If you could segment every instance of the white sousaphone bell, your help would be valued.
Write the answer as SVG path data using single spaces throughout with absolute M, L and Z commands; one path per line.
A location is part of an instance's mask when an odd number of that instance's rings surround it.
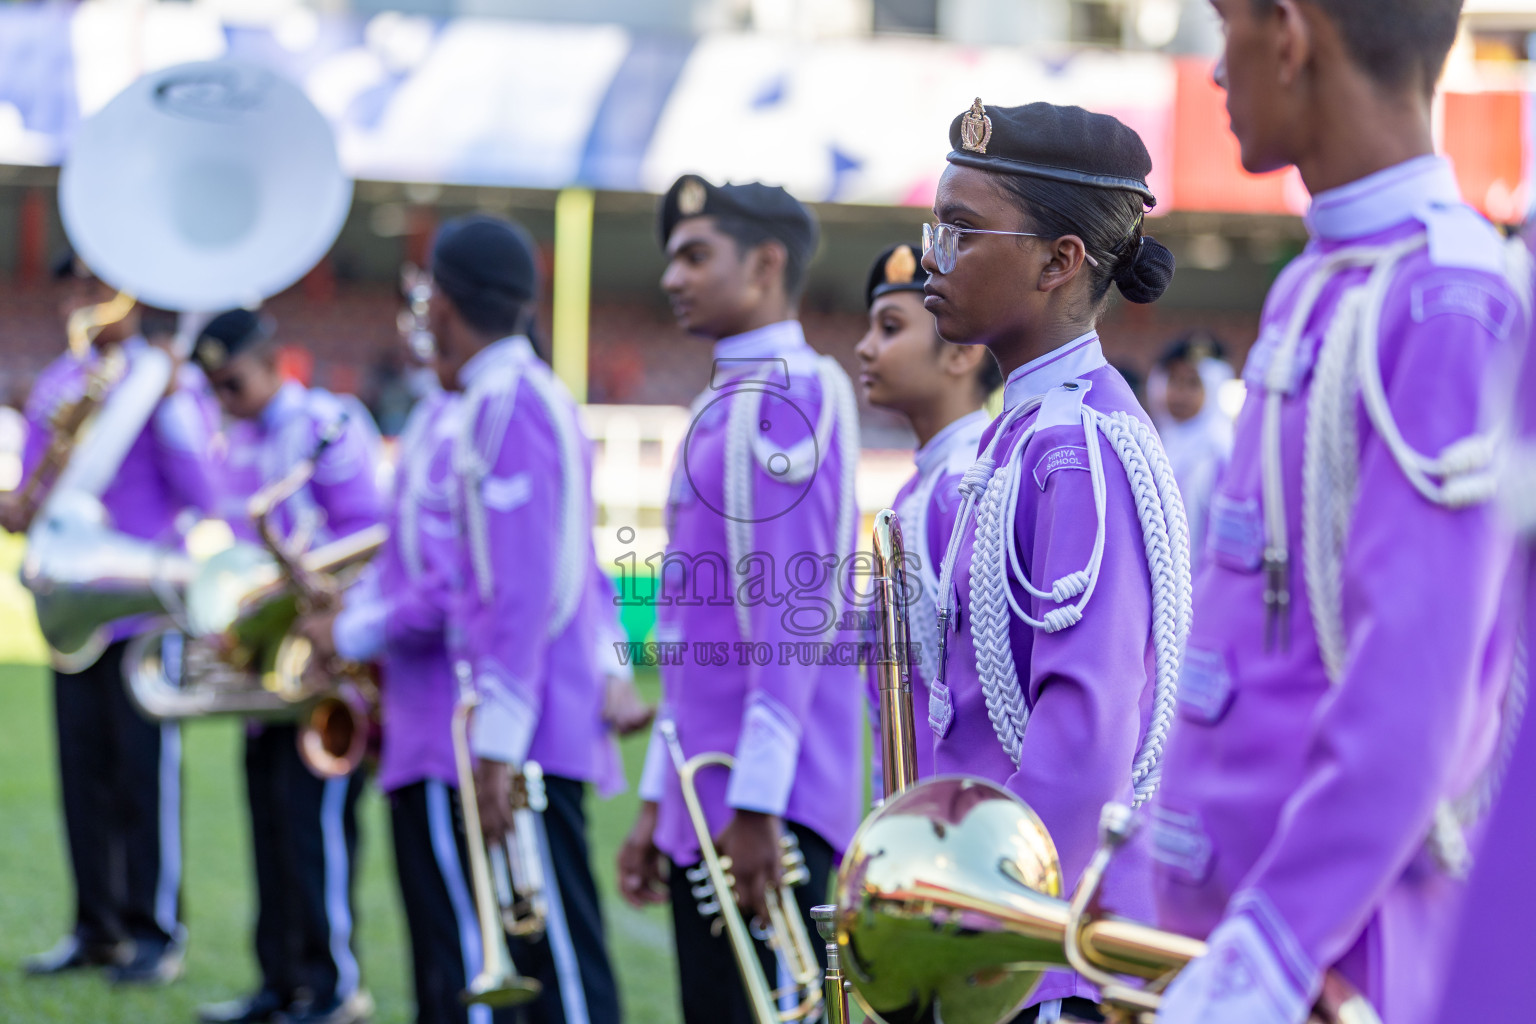
M 199 315 L 255 304 L 295 283 L 330 249 L 350 209 L 352 183 L 341 170 L 331 126 L 297 86 L 269 70 L 236 61 L 178 65 L 143 75 L 80 126 L 59 178 L 59 203 L 64 229 L 77 254 L 102 281 L 148 304 L 187 314 L 177 344 L 189 352 Z M 85 429 L 32 524 L 21 580 L 35 596 L 40 626 L 60 668 L 76 671 L 94 662 L 106 645 L 106 624 L 134 613 L 176 614 L 197 567 L 178 549 L 162 548 L 114 530 L 99 501 L 166 391 L 175 365 L 169 355 L 150 346 L 133 354 L 128 370 Z

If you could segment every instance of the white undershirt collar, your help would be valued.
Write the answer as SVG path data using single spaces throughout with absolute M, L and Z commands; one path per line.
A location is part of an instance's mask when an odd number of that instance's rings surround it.
M 916 467 L 920 477 L 926 477 L 933 471 L 946 463 L 956 446 L 969 438 L 973 448 L 991 417 L 983 408 L 953 421 L 938 432 L 915 452 Z
M 1007 380 L 1004 395 L 1004 411 L 1009 411 L 1067 381 L 1079 378 L 1107 364 L 1097 332 L 1091 331 L 1086 334 L 1037 358 L 1014 370 Z
M 497 341 L 486 346 L 469 359 L 459 371 L 457 377 L 460 388 L 467 389 L 474 378 L 492 367 L 514 362 L 519 362 L 531 357 L 537 358 L 527 337 L 522 335 L 515 335 Z

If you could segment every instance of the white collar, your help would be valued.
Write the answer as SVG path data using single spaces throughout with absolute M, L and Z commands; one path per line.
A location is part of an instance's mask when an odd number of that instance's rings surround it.
M 916 467 L 920 477 L 926 477 L 934 470 L 944 465 L 957 447 L 969 442 L 973 455 L 980 438 L 991 418 L 985 409 L 979 409 L 950 423 L 938 432 L 915 452 Z
M 1452 166 L 1444 157 L 1425 154 L 1316 195 L 1305 219 L 1310 233 L 1319 240 L 1333 242 L 1355 241 L 1416 220 L 1427 229 L 1431 261 L 1435 265 L 1500 271 L 1503 256 L 1492 228 L 1463 201 Z
M 502 339 L 484 347 L 466 362 L 457 375 L 459 386 L 467 390 L 474 378 L 494 367 L 523 361 L 530 357 L 536 358 L 529 339 L 521 334 Z
M 797 320 L 789 319 L 771 324 L 740 334 L 719 339 L 714 346 L 714 359 L 719 360 L 765 359 L 783 356 L 808 347 L 801 323 Z
M 1107 364 L 1097 332 L 1091 331 L 1086 334 L 1035 359 L 1013 371 L 1006 382 L 1004 394 L 1004 410 L 1009 411 L 1067 381 L 1079 378 Z

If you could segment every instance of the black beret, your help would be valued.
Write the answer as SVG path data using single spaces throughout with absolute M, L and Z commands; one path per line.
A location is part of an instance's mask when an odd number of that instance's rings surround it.
M 807 260 L 814 254 L 819 236 L 818 226 L 810 210 L 782 188 L 755 182 L 717 186 L 696 175 L 684 175 L 675 182 L 664 196 L 660 205 L 659 227 L 661 244 L 665 247 L 678 223 L 685 219 L 701 216 L 723 217 L 757 225 L 769 236 L 783 243 L 791 253 Z
M 922 293 L 929 276 L 921 264 L 921 250 L 916 246 L 906 242 L 888 247 L 880 253 L 871 267 L 865 287 L 866 308 L 871 307 L 876 299 L 885 294 L 901 291 Z
M 461 307 L 489 302 L 500 304 L 526 302 L 534 297 L 537 287 L 537 270 L 534 244 L 525 230 L 510 222 L 499 218 L 478 214 L 456 218 L 442 225 L 435 240 L 431 263 L 434 284 L 441 288 Z
M 951 124 L 949 162 L 1001 174 L 1026 175 L 1099 188 L 1127 191 L 1140 195 L 1149 209 L 1157 203 L 1145 180 L 1152 170 L 1151 156 L 1137 133 L 1112 116 L 1094 113 L 1075 106 L 1058 106 L 1042 102 L 1014 107 L 983 106 L 978 97 L 970 109 L 957 116 Z
M 200 333 L 193 351 L 193 359 L 205 373 L 217 372 L 230 360 L 258 344 L 271 338 L 275 332 L 275 323 L 271 318 L 243 308 L 237 308 L 219 314 L 207 323 Z

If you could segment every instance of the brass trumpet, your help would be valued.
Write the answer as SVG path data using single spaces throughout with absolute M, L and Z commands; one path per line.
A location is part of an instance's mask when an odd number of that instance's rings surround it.
M 672 721 L 664 719 L 658 726 L 677 772 L 684 799 L 700 847 L 702 862 L 686 874 L 701 915 L 715 918 L 715 927 L 726 930 L 756 1024 L 772 1024 L 815 1019 L 823 1004 L 822 973 L 792 890 L 809 879 L 803 856 L 792 833 L 781 836 L 783 870 L 779 884 L 765 894 L 770 919 L 761 931 L 766 942 L 776 953 L 790 982 L 783 988 L 774 988 L 766 978 L 747 923 L 735 901 L 729 859 L 719 856 L 693 780 L 701 769 L 714 766 L 732 769 L 735 760 L 729 755 L 712 751 L 686 759 Z M 793 1001 L 787 1009 L 779 1010 L 779 1001 L 790 997 Z
M 1101 819 L 1101 844 L 1071 900 L 1063 899 L 1059 859 L 1050 835 L 1034 812 L 1009 791 L 984 779 L 952 776 L 912 784 L 911 768 L 902 762 L 902 728 L 911 729 L 911 688 L 898 685 L 901 672 L 882 664 L 880 695 L 888 799 L 862 823 L 843 861 L 837 880 L 835 907 L 821 908 L 828 931 L 835 925 L 841 975 L 868 1016 L 881 1022 L 944 1021 L 948 1024 L 994 1024 L 1011 1019 L 1048 970 L 1074 970 L 1100 987 L 1105 1011 L 1114 1021 L 1150 1021 L 1172 976 L 1207 948 L 1201 941 L 1114 916 L 1096 916 L 1098 890 L 1112 855 L 1132 834 L 1130 809 L 1110 805 Z M 905 632 L 904 612 L 892 613 L 899 607 L 900 531 L 893 511 L 877 515 L 875 534 L 876 585 L 882 597 L 881 641 L 895 651 Z M 1312 1019 L 1317 1024 L 1380 1024 L 1374 1009 L 1338 975 L 1330 972 Z M 1124 977 L 1146 979 L 1147 989 L 1125 983 Z M 905 709 L 885 705 L 905 701 Z
M 548 910 L 548 894 L 542 852 L 540 848 L 537 817 L 547 806 L 542 769 L 538 762 L 528 761 L 511 777 L 512 831 L 499 842 L 490 844 L 488 852 L 503 928 L 508 935 L 531 940 L 542 936 L 547 926 Z
M 460 996 L 465 1003 L 495 1007 L 520 1005 L 537 997 L 542 988 L 539 981 L 519 976 L 508 951 L 503 930 L 504 921 L 494 888 L 486 841 L 482 830 L 468 732 L 469 718 L 480 699 L 474 688 L 471 669 L 467 662 L 460 661 L 454 665 L 459 684 L 459 697 L 453 714 L 452 731 L 455 759 L 477 917 L 481 933 L 482 967 Z

